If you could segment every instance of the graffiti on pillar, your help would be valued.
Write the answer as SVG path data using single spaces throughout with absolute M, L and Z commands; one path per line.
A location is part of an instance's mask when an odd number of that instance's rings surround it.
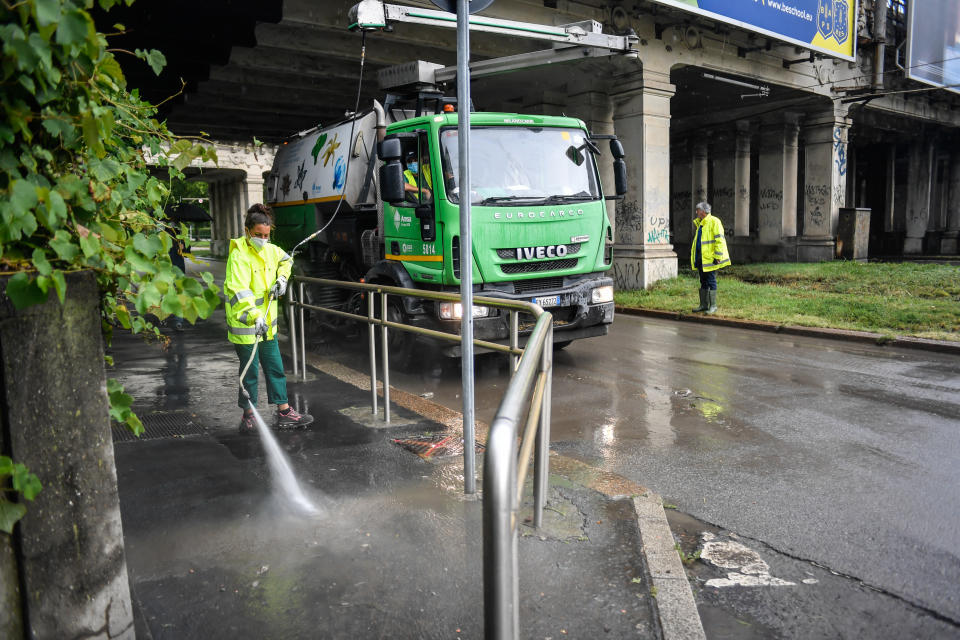
M 845 187 L 841 185 L 834 186 L 833 200 L 836 205 L 841 207 L 844 205 L 845 201 L 846 192 Z
M 715 200 L 726 198 L 730 199 L 734 198 L 735 194 L 733 189 L 729 187 L 715 187 L 712 191 L 712 198 Z
M 612 270 L 616 290 L 627 290 L 636 289 L 641 287 L 641 282 L 640 263 L 636 261 L 625 262 L 615 261 Z
M 834 137 L 835 163 L 840 176 L 845 176 L 847 169 L 846 144 L 843 142 L 842 129 L 838 127 L 834 132 Z
M 672 211 L 679 216 L 685 216 L 692 208 L 692 195 L 690 191 L 678 191 L 673 193 L 672 202 Z
M 810 213 L 810 218 L 813 225 L 819 227 L 823 226 L 824 220 L 824 214 L 818 205 Z
M 659 243 L 669 243 L 670 235 L 669 229 L 660 228 L 662 229 L 652 229 L 647 232 L 646 242 L 654 244 Z
M 814 207 L 826 205 L 831 197 L 831 192 L 828 186 L 824 184 L 819 185 L 807 185 L 805 188 L 805 198 L 808 205 Z
M 738 196 L 740 200 L 747 200 L 749 197 L 749 189 L 745 186 L 741 185 L 738 190 Z
M 643 220 L 642 219 L 642 212 L 639 205 L 636 201 L 627 201 L 623 200 L 618 203 L 615 212 L 615 228 L 618 240 L 629 243 L 634 235 L 642 233 Z
M 781 208 L 783 199 L 783 191 L 771 188 L 764 188 L 759 190 L 759 201 L 758 210 L 762 211 L 771 210 L 778 210 Z

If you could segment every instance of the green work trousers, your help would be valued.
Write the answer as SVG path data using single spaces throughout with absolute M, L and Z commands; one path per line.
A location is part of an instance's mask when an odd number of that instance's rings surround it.
M 261 341 L 257 346 L 257 358 L 263 370 L 266 383 L 269 403 L 280 405 L 288 402 L 285 374 L 277 339 Z M 250 395 L 251 400 L 255 406 L 258 399 L 258 370 L 257 363 L 253 362 L 243 379 L 243 384 Z M 255 345 L 241 344 L 234 344 L 240 362 L 239 369 L 241 373 L 249 360 Z M 242 390 L 238 390 L 238 406 L 243 409 L 249 409 L 247 401 L 243 394 Z

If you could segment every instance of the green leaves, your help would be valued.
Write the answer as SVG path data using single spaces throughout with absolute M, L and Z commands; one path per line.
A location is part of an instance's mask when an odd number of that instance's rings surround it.
M 64 45 L 79 44 L 95 36 L 94 24 L 89 15 L 84 11 L 78 9 L 74 9 L 63 14 L 57 26 L 55 40 L 57 44 Z
M 47 300 L 47 292 L 41 289 L 36 280 L 32 278 L 26 272 L 21 272 L 11 276 L 7 282 L 5 290 L 6 294 L 17 309 L 20 310 L 35 304 L 41 304 Z
M 41 492 L 42 486 L 38 478 L 23 463 L 14 463 L 10 457 L 0 455 L 0 487 L 4 487 L 9 479 L 12 486 L 12 491 L 31 501 Z M 26 514 L 26 507 L 22 504 L 9 501 L 4 494 L 0 494 L 0 529 L 8 534 L 12 533 L 14 525 Z M 3 493 L 9 493 L 11 489 L 4 489 Z
M 134 0 L 20 0 L 1 7 L 0 42 L 0 211 L 0 285 L 17 309 L 52 301 L 53 290 L 62 304 L 68 292 L 65 272 L 88 268 L 98 275 L 104 332 L 119 326 L 133 332 L 160 335 L 154 320 L 174 314 L 192 321 L 209 316 L 220 302 L 213 279 L 205 274 L 202 281 L 182 275 L 167 255 L 172 241 L 161 213 L 170 196 L 166 183 L 150 175 L 144 150 L 150 149 L 151 163 L 167 167 L 171 178 L 181 177 L 180 170 L 195 160 L 216 162 L 215 151 L 201 140 L 177 138 L 157 118 L 156 108 L 127 87 L 121 67 L 87 12 L 96 4 L 105 11 L 118 4 L 129 5 Z M 112 417 L 137 432 L 143 427 L 131 409 L 132 398 L 113 380 L 109 385 Z M 0 529 L 9 531 L 24 513 L 24 505 L 4 500 L 0 489 Z M 145 49 L 134 52 L 159 75 L 167 61 L 160 51 Z M 22 472 L 13 485 L 30 498 L 38 489 Z M 0 460 L 0 488 L 4 473 L 13 477 L 12 462 Z
M 146 61 L 155 74 L 159 76 L 166 64 L 166 58 L 159 50 L 151 50 L 135 49 L 135 55 L 139 58 Z
M 107 389 L 110 402 L 110 414 L 113 419 L 119 423 L 126 424 L 130 431 L 136 435 L 142 434 L 144 429 L 142 423 L 132 410 L 133 397 L 125 393 L 122 385 L 114 378 L 107 379 Z

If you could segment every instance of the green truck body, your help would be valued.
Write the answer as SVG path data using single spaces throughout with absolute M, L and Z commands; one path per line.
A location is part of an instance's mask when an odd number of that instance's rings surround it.
M 280 148 L 267 183 L 268 200 L 276 214 L 275 242 L 288 249 L 324 225 L 326 229 L 297 256 L 297 270 L 304 275 L 388 284 L 412 289 L 460 291 L 460 204 L 457 113 L 439 113 L 397 120 L 386 127 L 386 140 L 398 139 L 404 180 L 408 184 L 405 202 L 383 203 L 377 183 L 382 171 L 376 127 L 380 114 L 369 112 L 332 127 L 308 132 Z M 474 295 L 533 301 L 553 313 L 556 344 L 564 345 L 575 339 L 606 334 L 614 316 L 611 279 L 612 237 L 593 144 L 582 120 L 565 117 L 473 112 L 471 116 L 471 200 Z M 394 307 L 405 322 L 459 333 L 459 318 L 451 315 L 452 307 L 406 297 Z M 474 310 L 475 337 L 503 343 L 509 339 L 509 319 L 492 308 Z M 348 293 L 314 286 L 308 293 L 309 302 L 323 306 L 347 307 L 365 313 Z M 407 168 L 417 161 L 416 173 Z

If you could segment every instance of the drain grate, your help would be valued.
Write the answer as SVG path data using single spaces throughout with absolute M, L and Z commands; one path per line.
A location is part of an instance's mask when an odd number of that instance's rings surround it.
M 394 443 L 426 460 L 449 456 L 462 455 L 464 451 L 464 441 L 458 434 L 426 434 L 405 438 L 393 439 Z M 477 442 L 474 447 L 479 454 L 485 450 L 485 445 Z
M 203 428 L 194 422 L 191 415 L 184 411 L 173 411 L 148 414 L 139 416 L 144 426 L 144 432 L 138 437 L 132 434 L 126 426 L 114 423 L 112 427 L 113 442 L 139 441 L 157 439 L 187 437 L 203 435 Z

